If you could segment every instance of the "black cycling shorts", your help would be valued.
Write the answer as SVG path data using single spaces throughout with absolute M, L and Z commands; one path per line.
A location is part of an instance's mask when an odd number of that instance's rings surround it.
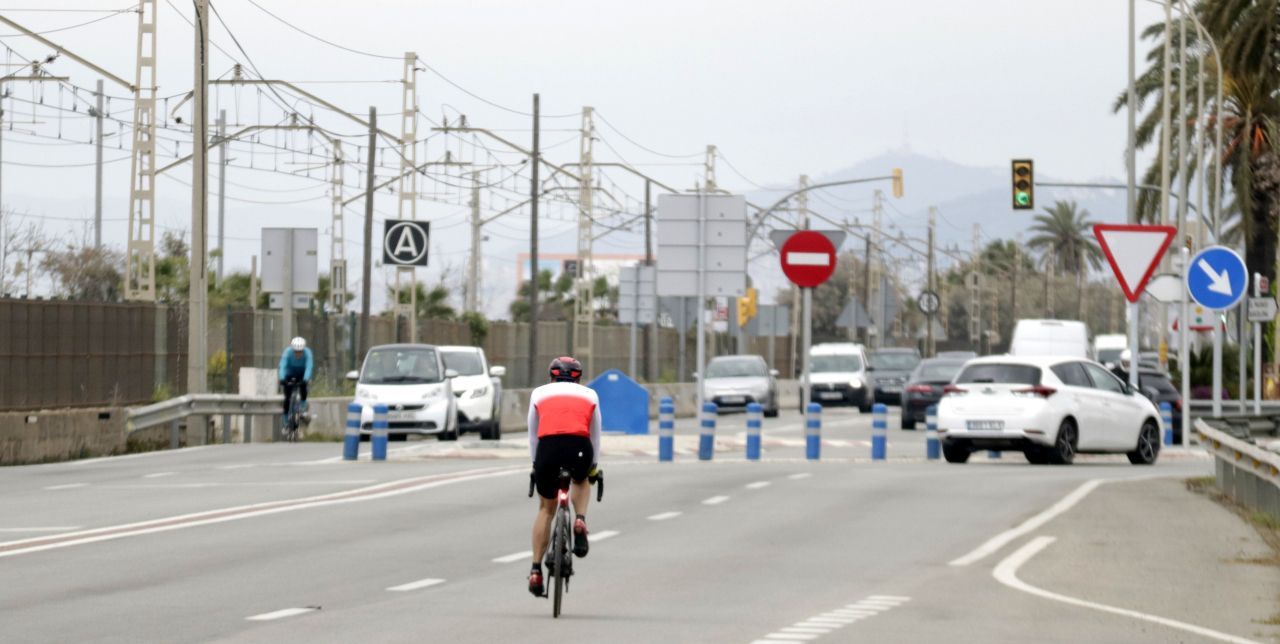
M 592 443 L 588 437 L 569 435 L 554 435 L 539 439 L 534 461 L 536 488 L 540 496 L 547 499 L 555 499 L 558 486 L 558 475 L 561 468 L 567 469 L 574 481 L 581 482 L 587 478 L 594 460 Z

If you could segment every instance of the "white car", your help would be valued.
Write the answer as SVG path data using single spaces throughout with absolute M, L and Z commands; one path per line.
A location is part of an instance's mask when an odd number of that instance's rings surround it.
M 457 374 L 445 368 L 438 347 L 421 344 L 392 344 L 376 346 L 370 349 L 359 372 L 348 372 L 347 379 L 357 380 L 355 402 L 361 405 L 361 434 L 371 434 L 374 417 L 374 406 L 380 404 L 388 407 L 388 434 L 393 439 L 402 439 L 409 434 L 435 435 L 441 440 L 456 440 L 458 436 L 457 402 L 450 381 Z
M 500 440 L 500 410 L 501 378 L 507 372 L 503 366 L 489 366 L 483 349 L 470 346 L 439 346 L 446 369 L 457 372 L 451 383 L 453 393 L 457 399 L 457 409 L 460 432 L 477 431 L 483 440 Z
M 968 362 L 958 373 L 938 406 L 938 430 L 946 461 L 963 464 L 974 450 L 1021 450 L 1032 464 L 1070 464 L 1077 453 L 1125 453 L 1134 465 L 1152 465 L 1158 457 L 1161 432 L 1160 414 L 1149 400 L 1094 361 L 1070 357 L 1022 357 L 1005 355 L 980 358 Z

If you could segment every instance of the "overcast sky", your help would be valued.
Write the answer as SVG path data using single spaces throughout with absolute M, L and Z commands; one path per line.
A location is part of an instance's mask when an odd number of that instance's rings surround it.
M 581 106 L 592 105 L 600 114 L 597 160 L 625 160 L 670 183 L 689 188 L 700 177 L 703 148 L 715 143 L 730 164 L 718 165 L 719 184 L 732 190 L 794 182 L 799 174 L 822 176 L 884 151 L 903 148 L 969 165 L 1003 167 L 1011 157 L 1035 157 L 1038 171 L 1063 179 L 1122 177 L 1125 120 L 1109 108 L 1126 81 L 1126 2 L 1114 0 L 956 2 L 952 0 L 832 1 L 469 2 L 258 0 L 263 6 L 308 32 L 356 50 L 393 57 L 414 50 L 424 62 L 465 89 L 503 106 L 526 112 L 533 92 L 541 92 L 544 115 L 543 128 L 549 159 L 574 162 Z M 214 4 L 263 77 L 304 81 L 398 81 L 402 63 L 343 51 L 291 30 L 244 0 L 223 0 Z M 91 147 L 9 143 L 23 138 L 5 133 L 3 203 L 32 217 L 92 215 L 92 168 L 40 169 L 8 165 L 15 161 L 92 161 Z M 426 72 L 420 74 L 420 110 L 435 121 L 465 112 L 472 124 L 497 129 L 521 145 L 529 142 L 528 117 L 488 106 Z M 132 81 L 136 17 L 126 14 L 46 36 Z M 160 0 L 160 96 L 177 95 L 191 88 L 193 43 L 189 0 Z M 384 115 L 400 111 L 399 84 L 306 83 L 306 89 L 356 113 L 375 103 Z M 329 208 L 321 199 L 304 213 L 291 204 L 267 206 L 281 221 L 244 220 L 228 249 L 231 265 L 246 266 L 261 225 L 302 225 Z M 323 186 L 271 175 L 239 178 L 228 196 L 281 202 L 291 189 L 306 197 L 322 194 Z M 108 166 L 107 241 L 124 245 L 128 160 Z M 189 171 L 175 171 L 173 180 L 161 183 L 162 221 L 178 229 L 189 225 Z M 0 14 L 40 31 L 81 23 L 104 14 L 0 10 Z M 235 121 L 253 122 L 257 98 L 248 90 L 211 96 Z M 89 120 L 27 125 L 31 131 L 87 139 Z M 85 9 L 127 6 L 127 1 L 47 0 L 22 7 Z M 90 88 L 97 76 L 66 58 L 48 68 Z M 2 27 L 0 41 L 31 58 L 49 50 Z M 244 60 L 226 29 L 213 19 L 213 43 Z M 423 207 L 427 216 L 462 216 L 462 197 L 454 206 Z M 233 61 L 216 49 L 211 54 L 211 76 L 221 76 Z M 1140 26 L 1161 18 L 1159 5 L 1140 2 Z M 358 134 L 359 126 L 318 114 L 335 130 Z M 395 212 L 394 197 L 380 198 L 380 212 Z M 127 103 L 118 101 L 111 110 L 128 121 Z M 381 124 L 398 134 L 399 119 L 389 115 Z M 520 225 L 494 231 L 518 239 Z M 19 84 L 16 95 L 34 97 L 32 88 Z M 659 156 L 627 142 L 625 136 L 663 155 Z M 108 85 L 108 94 L 124 95 L 124 88 Z M 127 156 L 127 145 L 106 158 Z

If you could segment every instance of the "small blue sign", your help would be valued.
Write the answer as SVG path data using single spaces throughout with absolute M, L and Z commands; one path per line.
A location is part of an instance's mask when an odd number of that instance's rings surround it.
M 1194 301 L 1210 310 L 1222 310 L 1231 308 L 1238 304 L 1247 293 L 1248 277 L 1247 267 L 1239 254 L 1228 248 L 1220 246 L 1211 246 L 1200 251 L 1193 256 L 1186 270 L 1186 284 L 1189 293 Z

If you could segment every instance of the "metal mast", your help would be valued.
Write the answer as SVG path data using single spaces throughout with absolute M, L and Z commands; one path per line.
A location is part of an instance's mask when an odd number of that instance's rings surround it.
M 471 230 L 470 247 L 468 262 L 468 277 L 465 293 L 464 311 L 469 312 L 478 312 L 478 296 L 482 279 L 481 262 L 481 238 L 483 222 L 480 213 L 480 198 L 479 171 L 473 171 L 471 191 L 469 204 L 470 208 L 470 226 Z
M 592 147 L 594 138 L 593 107 L 583 107 L 580 146 L 580 177 L 577 252 L 577 264 L 575 308 L 575 316 L 572 340 L 574 354 L 588 372 L 592 372 L 593 326 L 593 285 L 588 267 L 592 261 L 593 186 L 594 176 Z
M 155 168 L 155 135 L 157 7 L 156 0 L 140 0 L 138 7 L 138 25 L 134 89 L 135 95 L 133 116 L 129 224 L 129 235 L 126 254 L 125 298 L 129 300 L 155 301 L 156 297 L 154 245 L 155 221 L 155 199 L 154 190 Z
M 343 206 L 344 164 L 344 156 L 341 140 L 333 140 L 333 165 L 331 169 L 331 197 L 332 201 L 330 267 L 330 305 L 333 313 L 342 313 L 346 305 L 347 264 L 345 253 L 345 226 Z
M 401 173 L 398 194 L 398 218 L 416 220 L 417 184 L 417 174 L 416 151 L 418 102 L 416 89 L 417 57 L 415 52 L 406 52 L 404 56 L 400 147 Z M 395 311 L 407 316 L 410 322 L 409 342 L 417 342 L 416 289 L 416 271 L 414 267 L 398 267 L 396 271 L 395 288 Z M 400 304 L 402 280 L 407 280 L 409 292 L 409 304 Z

